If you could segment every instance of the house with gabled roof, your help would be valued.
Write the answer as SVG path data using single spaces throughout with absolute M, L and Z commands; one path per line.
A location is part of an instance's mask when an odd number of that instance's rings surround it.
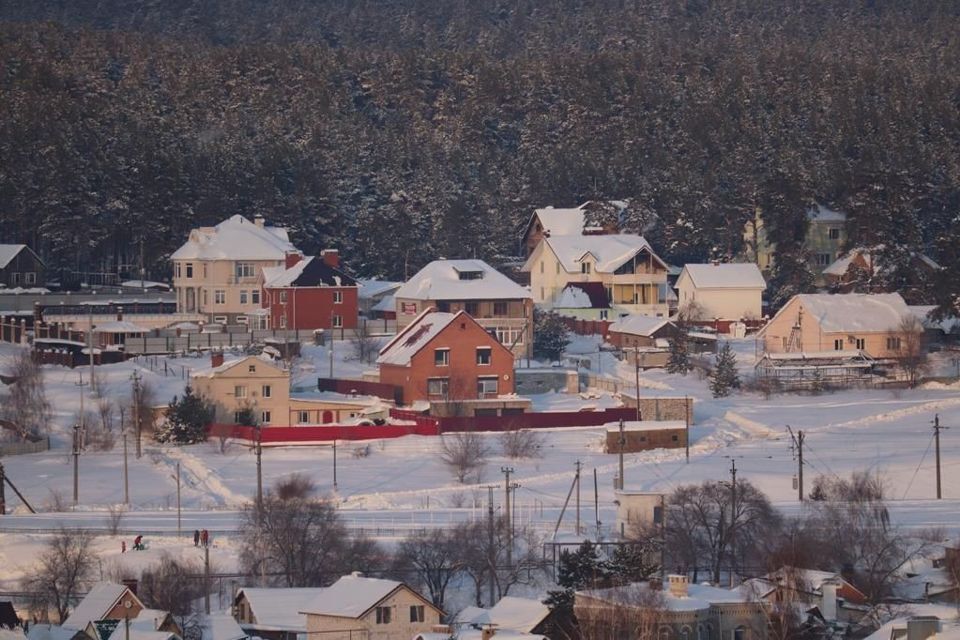
M 24 244 L 0 244 L 0 288 L 6 287 L 11 289 L 24 288 L 44 287 L 46 283 L 45 274 L 45 265 L 38 255 L 29 247 Z
M 404 583 L 392 580 L 365 577 L 358 573 L 342 577 L 302 609 L 306 619 L 308 637 L 321 637 L 327 640 L 355 640 L 359 638 L 368 638 L 372 640 L 409 640 L 418 634 L 431 631 L 439 623 L 443 612 L 426 598 Z
M 288 254 L 282 266 L 266 267 L 262 270 L 262 302 L 265 313 L 263 328 L 296 329 L 352 330 L 356 328 L 358 316 L 358 282 L 340 268 L 340 258 L 338 250 L 324 250 L 319 257 L 304 258 L 298 254 Z
M 549 620 L 554 613 L 539 599 L 504 596 L 492 608 L 467 607 L 458 614 L 453 624 L 462 631 L 466 628 L 481 629 L 491 626 L 495 632 L 494 637 L 517 637 L 509 634 L 525 634 L 525 637 L 542 637 L 549 629 Z
M 307 631 L 305 614 L 301 612 L 323 593 L 324 588 L 259 588 L 243 587 L 237 593 L 233 602 L 233 617 L 249 634 L 269 640 L 295 640 Z
M 466 312 L 518 357 L 530 355 L 533 333 L 533 301 L 529 290 L 512 281 L 482 260 L 475 259 L 457 260 L 440 259 L 429 263 L 394 292 L 398 332 L 406 327 L 426 309 L 431 308 L 447 313 Z
M 178 312 L 203 313 L 213 322 L 223 324 L 250 324 L 250 316 L 262 308 L 260 283 L 262 268 L 284 266 L 287 254 L 301 254 L 290 242 L 286 229 L 266 225 L 263 216 L 257 216 L 252 222 L 241 215 L 235 215 L 212 227 L 200 227 L 191 231 L 186 242 L 171 255 L 173 270 L 173 285 L 176 295 Z
M 868 610 L 866 595 L 837 572 L 822 571 L 785 566 L 775 571 L 759 577 L 746 580 L 736 589 L 744 594 L 758 600 L 769 602 L 796 602 L 817 608 L 823 619 L 829 622 L 858 622 Z
M 886 251 L 883 245 L 870 248 L 857 247 L 849 250 L 840 256 L 823 271 L 824 282 L 831 292 L 839 293 L 858 292 L 883 292 L 891 290 L 878 287 L 878 281 L 886 281 L 886 286 L 894 286 L 896 291 L 902 295 L 909 304 L 923 304 L 929 300 L 932 283 L 941 267 L 937 262 L 920 252 L 903 250 L 902 254 L 895 257 Z
M 667 348 L 671 339 L 677 334 L 677 328 L 675 323 L 667 318 L 635 314 L 622 317 L 609 326 L 607 340 L 612 344 L 624 350 L 645 347 Z
M 557 303 L 569 283 L 598 283 L 603 289 L 614 313 L 637 313 L 656 316 L 668 316 L 667 287 L 668 265 L 655 253 L 644 237 L 634 234 L 611 235 L 577 235 L 544 237 L 524 264 L 522 270 L 530 274 L 532 296 L 537 304 L 550 308 Z
M 62 623 L 62 627 L 79 631 L 85 630 L 90 623 L 100 620 L 113 619 L 135 618 L 145 607 L 133 591 L 128 586 L 109 582 L 99 582 L 93 586 L 87 594 Z
M 441 414 L 443 405 L 472 410 L 475 415 L 496 415 L 508 405 L 516 406 L 513 354 L 465 311 L 450 313 L 427 309 L 382 348 L 377 359 L 381 382 L 403 388 L 404 402 L 429 401 Z
M 623 201 L 589 201 L 572 208 L 556 208 L 551 206 L 535 209 L 524 228 L 521 240 L 524 256 L 529 256 L 544 237 L 552 237 L 564 235 L 603 235 L 619 233 L 621 226 L 621 217 L 628 204 Z
M 725 263 L 714 262 L 706 264 L 685 264 L 677 281 L 676 287 L 679 293 L 679 310 L 687 312 L 689 320 L 756 320 L 762 316 L 762 297 L 767 285 L 756 263 Z

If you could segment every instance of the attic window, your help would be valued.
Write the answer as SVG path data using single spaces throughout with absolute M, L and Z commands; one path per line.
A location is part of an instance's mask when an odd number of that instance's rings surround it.
M 484 272 L 480 270 L 474 270 L 472 271 L 462 271 L 458 272 L 458 276 L 460 280 L 478 280 L 484 278 Z

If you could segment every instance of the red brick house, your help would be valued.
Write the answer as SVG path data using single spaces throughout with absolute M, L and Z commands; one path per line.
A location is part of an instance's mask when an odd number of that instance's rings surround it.
M 380 368 L 380 382 L 402 387 L 405 401 L 427 400 L 434 403 L 491 400 L 514 393 L 514 359 L 512 353 L 466 312 L 438 312 L 431 308 L 423 312 L 382 349 L 377 361 Z
M 335 250 L 324 250 L 319 257 L 301 258 L 300 254 L 288 253 L 283 267 L 268 267 L 263 269 L 262 300 L 265 318 L 264 328 L 279 329 L 356 329 L 358 313 L 358 282 L 352 277 L 339 269 L 339 253 Z

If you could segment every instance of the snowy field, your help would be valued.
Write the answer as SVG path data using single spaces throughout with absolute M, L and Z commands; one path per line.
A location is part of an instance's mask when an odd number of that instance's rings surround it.
M 935 501 L 935 472 L 931 422 L 937 413 L 943 425 L 960 427 L 960 385 L 929 384 L 919 390 L 834 392 L 817 396 L 791 394 L 770 397 L 746 393 L 715 401 L 696 373 L 683 377 L 652 370 L 641 374 L 641 396 L 689 396 L 695 399 L 695 415 L 689 464 L 681 448 L 626 455 L 627 488 L 668 492 L 682 484 L 727 477 L 733 459 L 739 476 L 756 484 L 780 507 L 792 513 L 799 509 L 793 478 L 797 468 L 786 427 L 804 430 L 807 489 L 816 475 L 844 475 L 855 470 L 873 470 L 884 476 L 892 501 L 892 519 L 910 527 L 943 526 L 952 534 L 960 533 L 960 428 L 942 432 L 944 501 Z M 597 472 L 600 521 L 613 524 L 613 482 L 618 456 L 603 453 L 603 428 L 544 431 L 540 457 L 520 461 L 504 458 L 497 433 L 484 436 L 491 453 L 481 478 L 469 485 L 459 485 L 438 458 L 438 439 L 415 436 L 368 443 L 341 443 L 337 450 L 337 488 L 333 487 L 333 450 L 329 447 L 287 447 L 266 449 L 262 459 L 265 486 L 295 471 L 311 476 L 321 491 L 336 497 L 347 525 L 390 541 L 412 527 L 435 526 L 484 516 L 488 484 L 502 483 L 501 466 L 512 466 L 518 483 L 516 517 L 550 537 L 572 480 L 575 460 L 583 462 L 582 519 L 591 530 L 595 525 L 592 475 Z M 222 453 L 217 442 L 178 448 L 145 442 L 143 458 L 130 457 L 131 510 L 120 524 L 128 539 L 134 531 L 151 532 L 149 552 L 120 555 L 120 538 L 102 536 L 98 541 L 105 573 L 155 560 L 163 550 L 188 555 L 199 553 L 190 544 L 176 540 L 176 464 L 180 464 L 183 532 L 205 527 L 214 532 L 217 565 L 230 570 L 236 561 L 230 534 L 237 526 L 238 511 L 256 492 L 255 456 L 243 445 L 231 442 Z M 73 512 L 30 515 L 8 490 L 8 504 L 18 515 L 0 520 L 0 588 L 15 583 L 44 541 L 43 530 L 66 524 L 106 528 L 109 506 L 123 502 L 122 449 L 119 443 L 112 451 L 84 453 L 80 459 L 80 504 Z M 7 473 L 34 506 L 45 510 L 58 501 L 72 503 L 72 468 L 67 427 L 80 406 L 79 370 L 45 367 L 47 390 L 55 409 L 54 449 L 47 453 L 4 458 Z M 104 393 L 118 399 L 129 397 L 131 374 L 137 369 L 163 403 L 181 391 L 190 370 L 207 366 L 207 359 L 170 358 L 165 376 L 162 362 L 130 362 L 97 368 Z M 538 410 L 618 406 L 617 396 L 595 392 L 576 395 L 550 393 L 532 397 Z M 295 386 L 308 387 L 329 369 L 329 354 L 324 347 L 308 347 L 294 374 Z M 348 343 L 336 343 L 334 362 L 336 376 L 357 376 L 367 367 L 350 359 Z M 603 353 L 603 371 L 634 385 L 634 369 Z M 744 372 L 753 367 L 753 341 L 734 342 Z M 577 338 L 570 352 L 597 355 L 596 340 Z M 572 535 L 575 520 L 569 509 L 560 532 Z M 6 345 L 0 358 L 11 358 L 14 348 Z M 501 488 L 494 493 L 498 508 L 504 496 Z M 354 454 L 360 447 L 369 452 L 364 458 Z

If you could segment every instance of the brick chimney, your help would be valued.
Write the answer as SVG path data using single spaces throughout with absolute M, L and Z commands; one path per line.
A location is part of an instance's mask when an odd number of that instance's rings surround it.
M 220 366 L 224 364 L 224 354 L 221 352 L 211 352 L 211 366 L 215 368 Z
M 287 252 L 285 255 L 285 268 L 288 269 L 292 267 L 298 263 L 302 260 L 302 255 L 297 252 Z
M 254 219 L 254 224 L 258 227 L 263 228 L 265 225 L 265 219 L 263 215 L 261 214 L 257 214 Z
M 667 575 L 669 595 L 673 597 L 684 598 L 688 596 L 688 579 L 686 575 Z
M 340 260 L 339 251 L 336 249 L 326 249 L 321 251 L 321 257 L 324 263 L 329 266 L 335 268 L 339 268 L 340 264 Z

